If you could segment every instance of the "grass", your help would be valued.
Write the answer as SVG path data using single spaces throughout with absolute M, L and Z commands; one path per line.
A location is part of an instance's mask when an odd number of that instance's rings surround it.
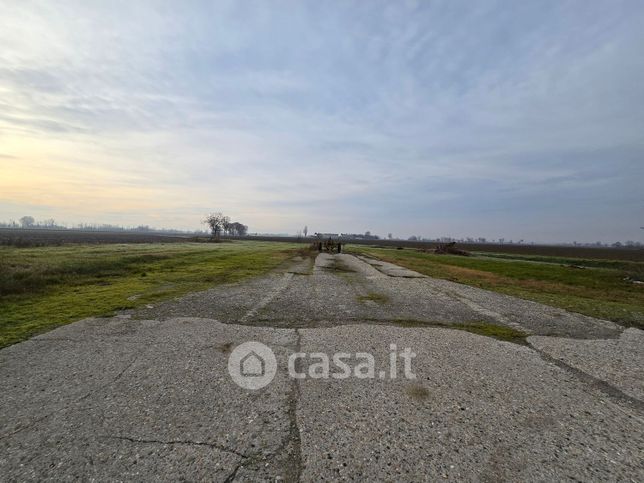
M 500 325 L 484 323 L 461 323 L 451 326 L 457 329 L 480 335 L 491 337 L 500 340 L 522 344 L 525 344 L 526 334 L 510 327 Z
M 484 322 L 478 322 L 452 323 L 428 321 L 413 319 L 399 319 L 393 322 L 398 326 L 410 328 L 437 327 L 453 329 L 465 331 L 479 335 L 490 337 L 501 340 L 518 344 L 526 344 L 526 334 L 510 327 Z
M 31 248 L 0 247 L 0 347 L 15 343 L 47 330 L 88 316 L 109 315 L 120 309 L 127 309 L 211 287 L 217 284 L 233 282 L 265 273 L 295 254 L 298 245 L 272 242 L 234 242 L 217 244 L 195 243 L 84 245 Z
M 430 276 L 479 287 L 561 308 L 590 316 L 614 321 L 622 325 L 644 328 L 644 284 L 634 284 L 629 280 L 641 280 L 644 274 L 644 263 L 612 260 L 600 260 L 502 254 L 488 254 L 469 257 L 431 254 L 409 249 L 401 250 L 356 246 L 352 246 L 349 251 L 394 263 Z

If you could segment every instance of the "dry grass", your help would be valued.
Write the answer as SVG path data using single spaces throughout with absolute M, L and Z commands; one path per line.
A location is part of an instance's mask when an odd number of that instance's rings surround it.
M 233 282 L 265 273 L 295 254 L 297 245 L 271 242 L 234 242 L 218 244 L 204 244 L 196 243 L 81 245 L 54 247 L 26 248 L 0 247 L 0 347 L 23 340 L 33 335 L 85 317 L 112 314 L 116 310 L 130 308 L 185 294 L 192 291 L 205 289 L 217 284 Z

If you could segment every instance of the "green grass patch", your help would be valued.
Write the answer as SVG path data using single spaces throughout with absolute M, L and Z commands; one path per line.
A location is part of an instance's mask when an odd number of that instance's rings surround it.
M 272 242 L 250 242 L 219 243 L 201 243 L 83 245 L 31 248 L 0 247 L 0 347 L 9 345 L 50 329 L 88 316 L 109 315 L 120 309 L 131 308 L 207 288 L 217 284 L 234 282 L 266 273 L 295 254 L 298 245 Z
M 500 340 L 522 344 L 526 344 L 526 334 L 510 327 L 482 322 L 483 323 L 469 323 L 455 324 L 451 327 L 461 330 L 476 334 L 494 338 Z
M 626 273 L 636 274 L 637 273 L 644 274 L 644 263 L 631 261 L 617 260 L 592 259 L 574 258 L 558 257 L 534 255 L 523 255 L 486 252 L 473 252 L 478 258 L 489 258 L 512 261 L 529 261 L 538 263 L 555 264 L 561 265 L 566 267 L 601 268 L 620 270 Z
M 452 324 L 445 322 L 441 322 L 412 319 L 398 319 L 392 322 L 399 326 L 409 328 L 438 327 L 465 331 L 479 335 L 490 337 L 500 340 L 521 344 L 526 344 L 526 340 L 527 334 L 512 328 L 506 326 L 484 322 L 469 322 Z
M 356 297 L 359 302 L 371 301 L 375 302 L 379 304 L 384 304 L 388 302 L 389 298 L 385 295 L 371 292 L 366 295 Z
M 598 318 L 611 320 L 626 326 L 644 328 L 644 286 L 630 281 L 641 279 L 644 274 L 644 263 L 612 260 L 589 260 L 569 258 L 500 254 L 466 257 L 426 253 L 414 250 L 399 250 L 356 246 L 352 246 L 349 251 L 394 263 L 430 276 L 500 292 Z

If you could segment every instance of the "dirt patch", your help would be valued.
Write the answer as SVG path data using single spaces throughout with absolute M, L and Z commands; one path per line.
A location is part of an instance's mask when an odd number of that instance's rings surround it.
M 352 273 L 356 273 L 356 271 L 345 264 L 340 260 L 334 258 L 329 265 L 322 267 L 326 270 L 336 272 Z
M 233 344 L 232 342 L 228 342 L 217 346 L 217 347 L 219 351 L 225 354 L 226 354 L 230 353 L 232 348 Z
M 409 386 L 405 389 L 408 396 L 417 401 L 422 401 L 428 399 L 430 394 L 428 390 L 424 387 L 418 384 L 413 384 Z

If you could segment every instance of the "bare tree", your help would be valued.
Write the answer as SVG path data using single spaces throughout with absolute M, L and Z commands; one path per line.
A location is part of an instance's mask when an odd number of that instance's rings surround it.
M 219 212 L 209 214 L 203 222 L 209 226 L 211 230 L 213 238 L 219 239 L 222 233 L 233 236 L 246 236 L 249 227 L 239 222 L 231 222 L 229 217 L 220 212 Z
M 307 237 L 308 231 L 308 226 L 305 225 L 305 226 L 303 230 L 304 237 Z
M 34 225 L 35 221 L 35 219 L 31 216 L 24 216 L 19 219 L 19 220 L 22 226 L 22 228 L 28 228 Z
M 228 217 L 225 216 L 220 212 L 209 214 L 204 221 L 210 228 L 212 235 L 215 239 L 219 239 L 225 223 L 229 223 Z
M 231 233 L 232 224 L 229 217 L 227 216 L 223 216 L 222 223 L 222 228 L 224 232 L 224 233 L 230 235 Z

